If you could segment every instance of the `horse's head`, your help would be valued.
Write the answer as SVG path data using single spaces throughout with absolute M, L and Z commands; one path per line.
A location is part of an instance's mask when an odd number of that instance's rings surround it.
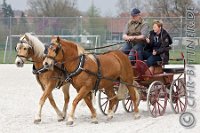
M 60 37 L 52 37 L 51 43 L 48 49 L 48 50 L 45 60 L 43 62 L 44 67 L 48 68 L 49 69 L 53 69 L 53 68 L 55 61 L 59 61 L 58 62 L 62 60 L 63 56 L 63 53 L 61 44 L 60 40 L 61 41 Z
M 33 53 L 33 47 L 30 45 L 29 45 L 28 41 L 29 43 L 29 39 L 26 34 L 24 35 L 21 37 L 20 37 L 19 41 L 16 46 L 17 55 L 15 61 L 15 65 L 16 63 L 17 67 L 23 67 L 25 61 L 29 59 Z

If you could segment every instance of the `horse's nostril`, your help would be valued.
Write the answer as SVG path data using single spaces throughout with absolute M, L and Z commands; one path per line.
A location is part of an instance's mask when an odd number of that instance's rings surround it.
M 45 62 L 45 66 L 48 66 L 48 64 L 49 63 Z

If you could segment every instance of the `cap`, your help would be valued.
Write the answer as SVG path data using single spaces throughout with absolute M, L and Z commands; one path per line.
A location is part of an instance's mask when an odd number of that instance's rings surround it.
M 139 15 L 140 11 L 139 9 L 135 8 L 133 10 L 132 8 L 131 15 L 132 16 L 134 16 L 132 17 Z

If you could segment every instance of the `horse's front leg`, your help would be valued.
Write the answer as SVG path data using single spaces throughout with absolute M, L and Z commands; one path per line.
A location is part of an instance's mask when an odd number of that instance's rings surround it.
M 74 100 L 73 100 L 71 112 L 69 114 L 68 118 L 67 125 L 72 125 L 74 122 L 74 115 L 76 107 L 80 100 L 82 100 L 82 98 L 86 96 L 89 92 L 91 90 L 88 91 L 86 87 L 87 86 L 83 86 L 83 88 L 82 86 L 78 93 Z
M 45 89 L 41 98 L 40 99 L 37 113 L 36 114 L 34 119 L 34 123 L 36 124 L 40 122 L 41 122 L 41 116 L 42 108 L 44 104 L 46 99 L 47 99 L 48 95 L 52 92 L 49 92 L 49 90 Z
M 64 104 L 62 114 L 63 112 L 63 117 L 66 118 L 66 116 L 68 105 L 70 99 L 69 92 L 70 83 L 65 84 L 63 87 L 62 85 L 62 89 L 64 96 Z
M 92 100 L 93 96 L 92 98 L 92 93 L 90 93 L 92 92 L 88 93 L 86 97 L 84 99 L 91 112 L 92 116 L 91 115 L 92 123 L 97 124 L 98 124 L 97 116 L 96 111 L 93 105 Z
M 48 98 L 50 102 L 50 103 L 56 112 L 57 114 L 57 118 L 59 122 L 64 120 L 65 116 L 63 114 L 58 108 L 54 100 L 52 93 L 50 93 L 48 97 Z

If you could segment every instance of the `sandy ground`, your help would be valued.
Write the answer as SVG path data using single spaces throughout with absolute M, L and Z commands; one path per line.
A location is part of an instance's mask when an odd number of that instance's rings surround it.
M 196 73 L 195 82 L 195 100 L 198 105 L 194 108 L 188 107 L 187 111 L 192 112 L 195 117 L 197 122 L 195 127 L 188 129 L 182 126 L 179 122 L 180 114 L 174 114 L 171 109 L 169 102 L 168 104 L 166 112 L 163 116 L 156 118 L 152 118 L 147 111 L 146 102 L 141 102 L 139 107 L 141 114 L 141 118 L 137 120 L 133 119 L 133 114 L 129 113 L 126 113 L 120 103 L 119 107 L 114 117 L 111 121 L 107 121 L 105 116 L 101 114 L 98 107 L 97 102 L 95 106 L 97 110 L 98 116 L 99 124 L 92 124 L 90 118 L 90 113 L 87 107 L 79 105 L 76 111 L 75 125 L 72 127 L 66 126 L 66 120 L 62 122 L 57 122 L 57 117 L 55 112 L 47 100 L 42 111 L 42 122 L 39 124 L 34 124 L 33 122 L 34 118 L 42 91 L 36 81 L 35 77 L 32 73 L 32 65 L 25 65 L 24 68 L 18 68 L 14 65 L 7 65 L 3 64 L 5 65 L 0 65 L 0 133 L 55 133 L 59 132 L 76 133 L 94 133 L 92 132 L 99 133 L 142 133 L 150 132 L 155 133 L 183 133 L 190 132 L 195 133 L 199 132 L 200 128 L 200 107 L 199 103 L 200 99 L 200 83 L 199 85 L 200 77 L 200 66 L 195 66 L 195 75 Z M 63 95 L 61 90 L 56 89 L 53 92 L 54 97 L 59 108 L 61 109 L 63 104 Z M 71 98 L 70 102 L 69 109 L 71 109 L 71 102 L 76 94 L 75 90 L 71 86 L 70 91 Z

